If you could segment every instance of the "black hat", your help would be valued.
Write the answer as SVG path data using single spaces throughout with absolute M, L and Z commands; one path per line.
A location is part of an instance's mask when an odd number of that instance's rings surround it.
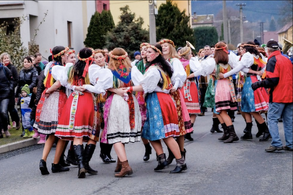
M 254 41 L 255 45 L 261 46 L 260 45 L 260 44 L 258 40 L 256 39 L 254 39 Z
M 280 48 L 279 47 L 279 46 L 277 42 L 273 40 L 272 40 L 268 41 L 268 43 L 266 45 L 266 47 L 276 49 Z

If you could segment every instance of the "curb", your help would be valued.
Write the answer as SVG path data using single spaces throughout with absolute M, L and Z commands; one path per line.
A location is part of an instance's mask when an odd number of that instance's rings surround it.
M 2 146 L 0 146 L 0 154 L 8 152 L 22 148 L 37 144 L 38 140 L 38 139 L 37 139 L 32 138 L 28 139 L 12 143 L 7 144 Z

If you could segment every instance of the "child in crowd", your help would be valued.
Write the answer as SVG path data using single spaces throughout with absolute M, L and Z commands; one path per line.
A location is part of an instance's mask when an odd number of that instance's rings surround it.
M 25 138 L 32 137 L 32 136 L 34 133 L 32 125 L 31 126 L 30 115 L 32 110 L 31 109 L 29 106 L 29 105 L 31 98 L 29 86 L 26 84 L 21 90 L 21 108 L 22 122 L 25 133 L 23 137 Z

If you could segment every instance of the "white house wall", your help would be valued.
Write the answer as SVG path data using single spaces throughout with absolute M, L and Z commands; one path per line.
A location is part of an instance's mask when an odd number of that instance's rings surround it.
M 89 1 L 28 1 L 24 1 L 23 9 L 18 9 L 2 10 L 1 8 L 0 14 L 0 18 L 8 18 L 25 16 L 29 19 L 29 15 L 38 16 L 36 22 L 31 23 L 31 27 L 29 21 L 30 20 L 25 20 L 21 26 L 21 38 L 24 46 L 28 48 L 28 44 L 33 37 L 34 32 L 30 32 L 37 27 L 34 25 L 38 26 L 44 17 L 44 13 L 48 12 L 44 22 L 40 26 L 35 39 L 35 43 L 39 45 L 40 52 L 46 59 L 50 54 L 50 49 L 57 45 L 68 46 L 68 42 L 67 21 L 73 22 L 72 23 L 71 45 L 77 52 L 84 47 L 83 41 L 84 41 L 87 32 L 87 28 L 89 24 L 91 16 L 95 13 L 95 1 Z

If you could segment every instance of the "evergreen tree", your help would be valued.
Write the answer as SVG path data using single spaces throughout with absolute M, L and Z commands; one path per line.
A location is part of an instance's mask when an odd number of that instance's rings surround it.
M 193 31 L 190 26 L 190 16 L 185 15 L 185 10 L 181 12 L 178 7 L 177 4 L 173 4 L 172 0 L 167 0 L 166 4 L 162 4 L 159 8 L 157 17 L 156 18 L 156 26 L 157 28 L 156 32 L 157 36 L 157 40 L 159 40 L 165 38 L 171 39 L 177 46 L 185 46 L 186 44 L 186 40 L 192 43 L 193 44 L 195 40 L 193 35 Z
M 133 56 L 133 53 L 137 50 L 139 50 L 140 44 L 143 42 L 148 42 L 148 31 L 142 28 L 142 26 L 144 22 L 142 18 L 135 19 L 135 14 L 131 12 L 128 5 L 119 9 L 123 12 L 120 16 L 120 20 L 116 27 L 107 33 L 106 38 L 106 47 L 110 50 L 114 49 L 116 47 L 120 47 L 124 49 L 128 52 L 129 56 Z
M 90 24 L 88 28 L 88 32 L 85 40 L 84 43 L 87 47 L 91 47 L 95 49 L 104 47 L 106 43 L 105 36 L 109 30 L 110 31 L 113 27 L 114 29 L 114 23 L 112 15 L 110 11 L 103 10 L 102 13 L 96 12 L 95 13 L 91 18 Z
M 277 27 L 276 29 L 276 23 L 274 19 L 272 18 L 269 25 L 269 31 L 276 31 Z
M 195 43 L 194 47 L 195 46 L 196 51 L 197 51 L 202 48 L 206 45 L 211 45 L 209 46 L 215 45 L 218 41 L 218 35 L 217 31 L 215 27 L 196 27 L 198 28 L 194 28 Z

